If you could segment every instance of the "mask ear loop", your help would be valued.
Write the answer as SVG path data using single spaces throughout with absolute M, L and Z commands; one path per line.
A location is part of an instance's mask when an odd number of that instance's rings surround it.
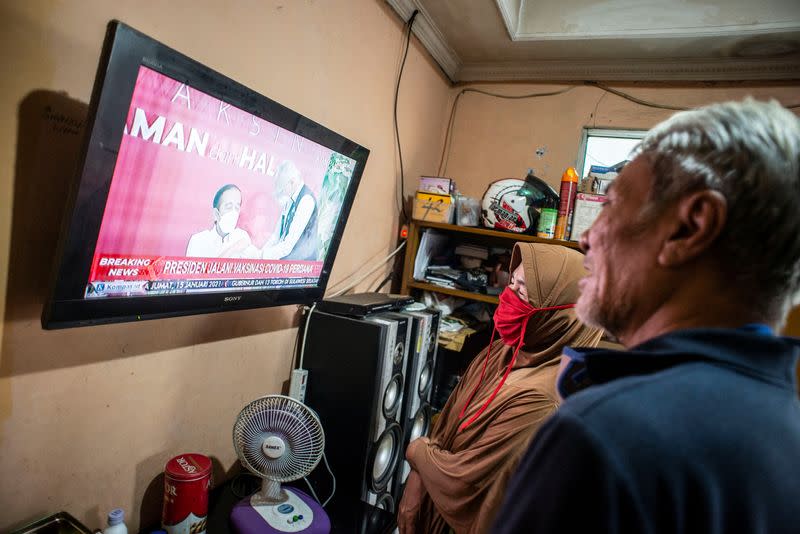
M 559 310 L 564 309 L 573 308 L 575 304 L 569 304 L 544 308 L 537 308 L 532 310 L 525 318 L 523 322 L 522 334 L 515 348 L 515 350 L 502 378 L 490 396 L 484 403 L 479 410 L 459 426 L 459 432 L 463 431 L 469 426 L 486 410 L 493 399 L 494 399 L 506 380 L 512 369 L 524 340 L 524 334 L 526 331 L 528 322 L 532 315 L 539 311 Z M 491 351 L 491 340 L 479 382 L 471 394 L 467 402 L 462 409 L 459 418 L 463 419 L 465 412 L 474 396 L 482 384 Z M 493 330 L 491 339 L 493 340 L 494 334 Z
M 502 378 L 492 393 L 477 412 L 471 416 L 468 420 L 462 423 L 459 428 L 459 432 L 463 431 L 483 413 L 495 397 L 506 380 L 514 364 L 521 346 L 525 337 L 521 335 L 510 361 Z M 524 320 L 522 332 L 525 332 L 528 321 L 535 311 L 527 315 Z M 481 380 L 470 397 L 470 401 L 480 386 L 483 379 L 483 374 L 482 372 Z M 462 418 L 467 405 L 462 410 Z M 486 361 L 484 367 L 484 372 L 486 367 Z M 487 354 L 487 363 L 488 361 L 488 352 Z

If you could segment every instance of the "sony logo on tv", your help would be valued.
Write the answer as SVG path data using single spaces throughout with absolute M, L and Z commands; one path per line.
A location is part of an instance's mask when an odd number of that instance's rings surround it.
M 224 302 L 228 303 L 231 302 L 236 302 L 241 301 L 242 297 L 241 295 L 237 296 L 232 296 L 224 297 Z

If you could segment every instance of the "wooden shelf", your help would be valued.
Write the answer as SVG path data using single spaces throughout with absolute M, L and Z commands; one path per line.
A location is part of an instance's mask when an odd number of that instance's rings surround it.
M 413 224 L 419 228 L 432 228 L 452 232 L 477 235 L 502 239 L 514 242 L 518 241 L 527 242 L 545 243 L 559 245 L 578 250 L 580 250 L 580 246 L 577 242 L 542 238 L 531 235 L 493 230 L 485 228 L 461 226 L 451 224 L 414 220 Z
M 477 227 L 470 227 L 434 222 L 413 220 L 409 229 L 401 288 L 400 292 L 404 294 L 410 294 L 412 290 L 420 290 L 436 292 L 472 300 L 493 304 L 498 304 L 498 297 L 486 294 L 456 289 L 451 289 L 424 282 L 418 281 L 413 278 L 413 272 L 417 251 L 422 233 L 427 229 L 434 229 L 468 241 L 473 237 L 473 241 L 479 241 L 490 244 L 494 243 L 511 248 L 514 242 L 530 242 L 552 244 L 580 250 L 578 243 L 569 241 L 540 238 L 536 236 L 506 232 Z
M 448 288 L 428 283 L 416 281 L 407 282 L 407 287 L 428 291 L 441 293 L 467 299 L 479 301 L 497 305 L 499 301 L 499 297 L 480 293 Z
M 468 235 L 482 236 L 490 242 L 496 241 L 501 244 L 508 244 L 509 248 L 516 241 L 556 244 L 577 250 L 581 250 L 577 242 L 539 238 L 531 235 L 518 234 L 474 227 L 467 227 L 448 224 L 415 220 L 410 224 L 404 268 L 401 290 L 402 294 L 410 294 L 412 290 L 417 290 L 435 292 L 471 300 L 497 305 L 499 301 L 498 297 L 481 293 L 443 287 L 434 284 L 413 280 L 413 268 L 422 231 L 427 228 L 437 229 L 447 233 L 464 235 L 464 239 L 469 240 Z M 622 346 L 604 336 L 600 346 L 621 350 Z

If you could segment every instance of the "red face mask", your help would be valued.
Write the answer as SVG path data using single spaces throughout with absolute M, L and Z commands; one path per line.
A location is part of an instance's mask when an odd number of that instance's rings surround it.
M 501 380 L 483 406 L 471 417 L 462 423 L 458 430 L 463 430 L 471 424 L 488 406 L 495 397 L 507 378 L 514 364 L 523 341 L 528 322 L 532 315 L 539 311 L 558 310 L 572 308 L 576 305 L 571 304 L 537 308 L 524 301 L 510 288 L 506 287 L 499 297 L 499 304 L 494 315 L 495 329 L 499 334 L 505 345 L 516 346 L 513 355 Z M 460 418 L 464 418 L 467 409 L 472 399 L 481 386 L 490 355 L 494 337 L 493 331 L 480 379 L 461 411 Z
M 506 287 L 499 297 L 499 303 L 494 314 L 494 326 L 504 343 L 511 346 L 516 345 L 520 340 L 524 332 L 529 317 L 534 314 L 537 310 L 527 302 L 522 300 L 510 287 Z

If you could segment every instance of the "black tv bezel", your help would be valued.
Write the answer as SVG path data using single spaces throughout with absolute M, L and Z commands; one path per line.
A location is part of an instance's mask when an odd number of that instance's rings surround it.
M 322 299 L 339 245 L 369 153 L 368 149 L 120 22 L 113 19 L 108 25 L 88 112 L 84 142 L 75 178 L 71 186 L 56 255 L 57 260 L 50 295 L 42 313 L 42 328 L 52 329 L 114 323 L 293 304 L 308 304 Z M 84 298 L 95 248 L 123 133 L 122 127 L 127 117 L 139 68 L 143 65 L 172 78 L 355 160 L 356 165 L 316 287 L 131 297 Z

